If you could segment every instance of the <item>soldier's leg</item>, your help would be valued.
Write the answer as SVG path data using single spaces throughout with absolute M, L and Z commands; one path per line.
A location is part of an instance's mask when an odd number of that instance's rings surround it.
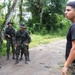
M 29 54 L 29 46 L 27 46 L 27 57 L 28 55 L 27 60 L 30 61 Z
M 25 58 L 25 63 L 28 64 L 27 61 L 28 56 L 27 53 L 27 49 L 28 48 L 24 47 L 23 51 Z
M 21 50 L 21 53 L 20 60 L 24 59 L 22 58 L 23 56 L 23 50 Z
M 12 59 L 15 59 L 15 47 L 12 43 L 12 51 L 13 55 Z
M 7 41 L 6 47 L 8 48 L 6 50 L 7 54 L 7 60 L 9 60 L 10 48 L 10 41 Z
M 19 63 L 19 60 L 18 60 L 20 52 L 20 47 L 18 47 L 20 46 L 16 47 L 16 60 L 15 64 Z

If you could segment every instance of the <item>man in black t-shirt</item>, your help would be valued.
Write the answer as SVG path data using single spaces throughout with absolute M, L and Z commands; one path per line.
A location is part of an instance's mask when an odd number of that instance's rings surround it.
M 68 2 L 66 8 L 65 13 L 65 17 L 70 20 L 71 20 L 72 23 L 67 34 L 67 39 L 66 48 L 66 52 L 65 56 L 66 60 L 64 66 L 62 70 L 62 75 L 75 75 L 75 1 L 70 1 L 72 2 Z

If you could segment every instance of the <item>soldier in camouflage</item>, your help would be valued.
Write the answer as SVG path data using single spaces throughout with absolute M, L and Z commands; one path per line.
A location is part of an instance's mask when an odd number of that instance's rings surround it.
M 3 41 L 1 33 L 1 30 L 0 32 L 0 47 L 2 45 Z
M 27 49 L 28 61 L 30 61 L 29 56 L 29 45 L 25 47 L 27 47 Z M 23 50 L 21 50 L 21 53 L 20 60 L 24 59 L 22 58 L 23 56 Z M 29 30 L 28 33 L 30 34 Z
M 25 58 L 25 62 L 27 65 L 28 57 L 28 49 L 27 48 L 29 44 L 31 41 L 30 35 L 29 34 L 27 30 L 26 29 L 26 28 L 24 24 L 22 24 L 20 25 L 20 29 L 21 30 L 17 31 L 16 36 L 16 45 L 15 43 L 16 49 L 16 60 L 15 64 L 19 63 L 18 58 L 19 60 L 19 58 L 20 51 L 21 49 L 24 54 Z
M 7 60 L 9 60 L 10 47 L 11 46 L 12 47 L 12 51 L 13 55 L 12 59 L 15 59 L 15 45 L 14 47 L 15 41 L 15 37 L 16 33 L 15 35 L 15 30 L 12 26 L 13 23 L 12 22 L 8 22 L 8 26 L 5 30 L 5 38 L 7 42 L 6 44 L 7 50 L 6 48 L 7 56 Z
M 0 36 L 0 50 L 3 50 L 2 49 L 2 45 L 3 41 L 1 35 Z M 0 52 L 1 52 L 2 51 L 0 51 Z M 0 68 L 1 68 L 1 67 L 0 66 Z

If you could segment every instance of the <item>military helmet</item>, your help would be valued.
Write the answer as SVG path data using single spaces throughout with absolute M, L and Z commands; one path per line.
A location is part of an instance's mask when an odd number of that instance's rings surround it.
M 20 24 L 20 27 L 25 28 L 27 27 L 23 24 Z

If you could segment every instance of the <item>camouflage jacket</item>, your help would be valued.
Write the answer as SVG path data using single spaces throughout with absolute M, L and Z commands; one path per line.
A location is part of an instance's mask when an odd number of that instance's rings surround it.
M 1 37 L 0 38 L 0 47 L 3 41 Z
M 31 41 L 31 39 L 30 35 L 27 30 L 24 30 L 23 33 L 20 29 L 18 32 L 17 30 L 16 37 L 16 42 L 19 46 L 21 44 L 28 43 L 28 45 Z
M 15 38 L 16 35 L 15 30 L 16 29 L 12 28 L 11 29 L 7 27 L 5 30 L 5 33 L 4 33 L 6 41 L 8 39 L 11 39 Z M 10 38 L 6 35 L 10 35 L 12 37 Z

